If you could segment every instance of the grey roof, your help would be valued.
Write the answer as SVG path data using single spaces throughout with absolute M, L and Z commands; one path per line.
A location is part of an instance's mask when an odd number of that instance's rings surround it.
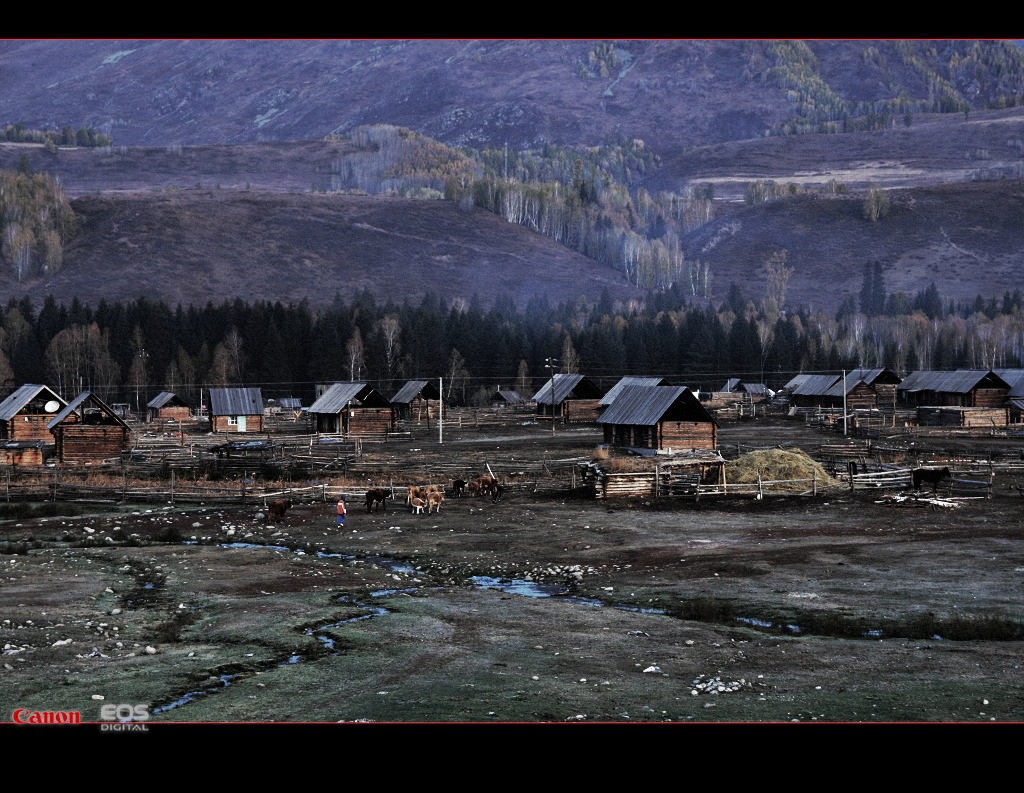
M 84 391 L 64 407 L 51 421 L 47 423 L 47 428 L 52 430 L 71 414 L 76 411 L 88 401 L 92 402 L 104 412 L 125 428 L 128 426 L 110 407 L 97 396 L 89 391 Z
M 498 389 L 496 393 L 498 397 L 499 397 L 509 404 L 524 404 L 527 400 L 516 391 L 503 389 Z
M 408 404 L 421 395 L 421 392 L 427 390 L 427 394 L 422 394 L 423 398 L 430 399 L 438 399 L 439 395 L 436 387 L 432 387 L 432 382 L 425 380 L 410 380 L 389 400 L 393 404 Z
M 806 381 L 812 375 L 808 374 L 802 373 L 796 375 L 782 387 L 783 389 L 792 392 Z
M 600 392 L 595 385 L 581 374 L 564 373 L 555 375 L 534 395 L 533 400 L 539 404 L 560 404 L 572 395 L 579 387 L 583 386 L 585 390 L 596 395 Z M 552 400 L 553 383 L 554 385 L 554 400 Z
M 891 371 L 883 367 L 870 369 L 866 368 L 861 368 L 855 369 L 847 373 L 845 381 L 840 377 L 826 393 L 829 396 L 842 397 L 846 394 L 849 394 L 861 381 L 870 386 L 881 374 Z M 892 373 L 894 377 L 896 373 Z
M 210 388 L 210 409 L 211 415 L 223 416 L 246 415 L 262 415 L 264 411 L 261 389 L 257 387 L 235 387 L 231 388 Z
M 623 388 L 630 385 L 651 386 L 664 385 L 665 377 L 625 376 L 618 381 L 599 401 L 599 405 L 610 405 L 615 399 Z
M 176 400 L 180 404 L 185 405 L 184 401 L 173 392 L 164 391 L 159 393 L 159 394 L 147 403 L 147 407 L 150 408 L 157 409 L 165 406 L 169 403 Z
M 361 405 L 386 407 L 390 404 L 386 398 L 365 382 L 335 382 L 307 409 L 310 413 L 333 414 L 341 413 L 349 403 L 355 401 Z
M 740 378 L 729 378 L 721 389 L 722 392 L 731 392 L 739 386 L 740 382 Z
M 807 375 L 805 379 L 792 391 L 793 395 L 806 396 L 823 396 L 841 379 L 841 375 L 837 374 L 828 374 L 824 375 Z
M 1024 369 L 998 369 L 994 372 L 998 375 L 1012 387 L 1008 396 L 1013 399 L 1024 398 Z
M 923 370 L 910 373 L 897 387 L 899 391 L 910 392 L 929 391 L 939 393 L 967 393 L 979 385 L 982 380 L 991 375 L 1008 387 L 1011 385 L 993 371 L 985 370 L 927 371 Z
M 63 406 L 67 404 L 62 398 L 45 385 L 35 384 L 27 384 L 18 388 L 0 403 L 0 420 L 9 421 L 27 404 L 34 399 L 41 391 L 46 390 L 57 401 Z
M 693 412 L 693 420 L 713 422 L 713 418 L 694 396 L 684 386 L 647 386 L 627 385 L 622 388 L 617 398 L 602 414 L 596 421 L 601 424 L 656 425 L 678 400 L 682 400 L 687 410 Z
M 293 409 L 297 409 L 301 408 L 301 398 L 287 397 L 279 399 L 279 403 L 281 407 Z

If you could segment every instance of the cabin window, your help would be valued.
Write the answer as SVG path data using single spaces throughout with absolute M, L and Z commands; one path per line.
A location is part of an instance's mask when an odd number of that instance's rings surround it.
M 238 423 L 237 416 L 227 416 L 227 422 L 229 426 L 237 426 Z

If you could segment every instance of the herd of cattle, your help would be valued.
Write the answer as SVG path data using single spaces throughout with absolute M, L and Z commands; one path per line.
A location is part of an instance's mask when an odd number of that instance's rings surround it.
M 490 496 L 492 504 L 501 501 L 505 487 L 496 476 L 484 475 L 468 481 L 461 479 L 453 480 L 451 489 L 452 497 L 461 498 L 467 495 L 471 497 Z M 414 514 L 438 512 L 446 494 L 444 485 L 431 485 L 409 485 L 407 490 L 405 503 Z M 376 505 L 386 513 L 386 501 L 393 496 L 392 490 L 387 488 L 376 488 L 366 491 L 366 512 L 373 512 Z

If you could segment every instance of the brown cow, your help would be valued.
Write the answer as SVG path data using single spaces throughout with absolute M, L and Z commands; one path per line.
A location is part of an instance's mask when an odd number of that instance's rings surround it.
M 276 500 L 269 505 L 269 515 L 271 521 L 278 522 L 283 521 L 286 512 L 292 505 L 292 501 L 285 499 Z
M 407 496 L 406 503 L 411 505 L 413 498 L 424 498 L 426 494 L 424 488 L 418 485 L 409 485 L 407 491 Z
M 422 499 L 418 497 L 412 498 L 410 503 L 412 508 L 413 514 L 422 514 L 428 503 Z
M 479 480 L 475 479 L 469 482 L 467 486 L 469 494 L 474 497 L 478 496 L 480 493 L 480 484 Z
M 444 494 L 440 492 L 433 492 L 428 494 L 427 499 L 427 514 L 430 514 L 431 510 L 437 513 L 444 498 Z

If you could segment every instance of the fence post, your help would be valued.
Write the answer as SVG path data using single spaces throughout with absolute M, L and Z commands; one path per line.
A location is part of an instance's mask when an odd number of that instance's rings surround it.
M 763 490 L 762 481 L 759 469 L 756 469 L 758 489 L 758 499 L 763 501 Z
M 816 474 L 816 470 L 812 468 L 812 495 L 816 496 L 817 491 Z

